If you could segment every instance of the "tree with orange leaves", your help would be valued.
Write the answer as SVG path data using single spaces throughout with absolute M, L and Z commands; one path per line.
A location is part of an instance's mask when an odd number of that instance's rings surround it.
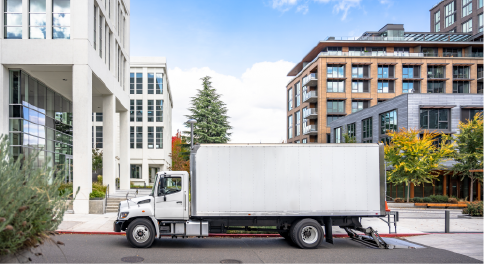
M 177 130 L 176 136 L 172 136 L 172 151 L 169 156 L 170 156 L 172 160 L 172 164 L 170 165 L 168 169 L 172 171 L 185 171 L 190 172 L 190 162 L 183 153 L 185 153 L 190 150 L 186 149 L 187 144 L 185 139 L 181 137 L 181 132 Z

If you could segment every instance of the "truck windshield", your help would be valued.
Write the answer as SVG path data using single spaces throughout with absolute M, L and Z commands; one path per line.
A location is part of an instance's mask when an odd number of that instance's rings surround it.
M 158 178 L 158 174 L 156 174 L 154 183 L 155 183 L 154 185 L 153 183 L 151 195 L 152 196 L 154 197 L 154 193 L 156 184 Z

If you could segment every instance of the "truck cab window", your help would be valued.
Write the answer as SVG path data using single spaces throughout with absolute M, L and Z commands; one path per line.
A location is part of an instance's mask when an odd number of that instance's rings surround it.
M 162 181 L 160 185 L 160 193 L 163 195 L 167 195 L 175 193 L 181 191 L 182 187 L 181 183 L 182 185 L 181 177 L 171 177 L 167 178 L 161 178 L 160 181 Z

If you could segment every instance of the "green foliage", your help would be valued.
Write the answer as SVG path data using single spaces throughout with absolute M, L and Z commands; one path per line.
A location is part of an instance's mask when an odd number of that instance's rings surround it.
M 73 195 L 73 184 L 71 183 L 62 183 L 59 187 L 58 189 L 59 193 L 61 196 L 65 194 L 67 194 L 68 198 L 71 199 L 72 199 Z
M 423 199 L 422 197 L 422 202 L 425 203 L 431 203 L 432 201 L 433 200 L 429 197 L 424 197 Z
M 408 186 L 412 183 L 417 186 L 423 183 L 430 183 L 438 177 L 438 174 L 433 174 L 432 171 L 440 168 L 440 163 L 453 154 L 453 148 L 448 136 L 442 134 L 442 141 L 439 148 L 434 143 L 439 134 L 425 132 L 421 137 L 419 130 L 407 129 L 402 128 L 400 131 L 390 131 L 386 133 L 392 138 L 390 144 L 385 146 L 385 159 L 388 165 L 394 168 L 386 174 L 388 182 L 397 184 L 404 183 Z M 409 201 L 409 188 L 407 188 L 407 201 Z
M 103 151 L 95 148 L 93 148 L 92 151 L 92 171 L 94 172 L 99 170 L 102 169 L 103 165 Z
M 101 183 L 97 182 L 93 182 L 92 185 L 92 191 L 90 194 L 90 199 L 103 198 L 105 197 L 107 186 L 102 185 L 102 181 Z
M 424 200 L 421 200 L 424 198 L 418 197 L 414 197 L 413 200 L 414 203 L 420 203 Z
M 356 143 L 356 137 L 352 136 L 348 135 L 350 134 L 345 133 L 343 134 L 344 142 L 347 143 Z
M 458 202 L 459 201 L 455 198 L 449 198 L 448 201 L 448 203 L 457 204 Z
M 37 160 L 38 152 L 30 154 L 26 157 L 21 155 L 15 160 L 9 151 L 8 144 L 8 136 L 0 136 L 0 251 L 0 255 L 11 254 L 25 248 L 33 247 L 49 237 L 57 228 L 62 221 L 64 213 L 67 208 L 66 202 L 69 191 L 59 191 L 64 179 L 59 177 L 53 179 L 53 170 L 47 166 L 47 162 L 44 164 L 37 165 Z
M 432 202 L 437 203 L 447 203 L 449 199 L 450 198 L 446 195 L 430 195 L 429 198 L 430 198 Z
M 229 124 L 227 113 L 227 109 L 225 103 L 221 101 L 221 95 L 217 94 L 215 88 L 213 88 L 210 81 L 211 77 L 207 76 L 202 78 L 201 77 L 203 88 L 198 90 L 197 96 L 191 98 L 191 102 L 192 106 L 189 108 L 190 114 L 185 116 L 188 119 L 194 119 L 198 122 L 193 126 L 194 136 L 194 143 L 227 143 L 230 139 L 231 133 L 227 132 L 232 128 Z M 190 141 L 190 131 L 184 132 L 187 136 L 184 138 L 189 145 Z M 190 124 L 186 123 L 186 127 L 190 129 Z
M 102 175 L 98 175 L 97 178 L 97 182 L 101 184 L 103 183 L 103 179 Z
M 471 202 L 467 203 L 467 208 L 464 208 L 462 212 L 463 214 L 467 214 L 473 216 L 483 216 L 483 202 L 481 201 L 477 201 L 479 202 Z

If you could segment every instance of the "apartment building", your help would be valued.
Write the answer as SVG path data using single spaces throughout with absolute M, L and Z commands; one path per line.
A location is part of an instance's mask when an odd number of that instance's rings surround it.
M 349 114 L 357 112 L 402 94 L 411 93 L 463 93 L 475 94 L 483 92 L 482 78 L 483 70 L 483 44 L 481 39 L 475 39 L 471 33 L 443 33 L 405 32 L 403 24 L 388 24 L 378 31 L 369 31 L 358 37 L 337 38 L 329 37 L 324 41 L 320 41 L 287 75 L 293 77 L 286 87 L 287 97 L 287 143 L 330 143 L 330 123 Z
M 344 134 L 356 139 L 356 143 L 366 143 L 389 142 L 388 131 L 392 130 L 396 131 L 402 128 L 418 129 L 422 131 L 429 131 L 437 133 L 452 134 L 459 133 L 458 128 L 459 123 L 473 118 L 475 114 L 483 112 L 483 94 L 442 94 L 436 93 L 430 94 L 414 93 L 412 94 L 404 94 L 367 109 L 362 110 L 332 122 L 330 126 L 332 143 L 344 143 Z M 424 197 L 437 194 L 453 196 L 460 198 L 470 198 L 470 181 L 466 176 L 461 182 L 461 177 L 454 177 L 446 171 L 454 165 L 454 161 L 445 161 L 441 169 L 439 179 L 433 183 L 424 184 L 420 186 L 410 186 L 410 197 Z M 404 184 L 398 185 L 387 183 L 387 194 L 391 197 L 405 197 L 406 189 Z M 481 183 L 475 182 L 472 195 L 475 199 L 482 200 Z M 434 144 L 439 144 L 440 136 Z
M 50 159 L 49 166 L 58 169 L 57 177 L 64 177 L 65 181 L 73 181 L 74 190 L 80 189 L 74 204 L 74 213 L 89 213 L 89 195 L 92 189 L 91 130 L 93 112 L 102 112 L 104 121 L 103 141 L 104 157 L 103 181 L 105 185 L 115 186 L 116 147 L 118 147 L 121 179 L 121 186 L 129 189 L 129 70 L 130 0 L 5 0 L 0 3 L 4 16 L 0 30 L 1 67 L 0 76 L 0 134 L 9 135 L 11 150 L 14 156 L 29 155 L 35 150 L 39 150 L 39 165 Z M 115 122 L 119 122 L 120 130 L 120 145 L 116 146 L 115 140 L 116 131 Z M 119 121 L 114 120 L 119 113 Z M 114 192 L 114 188 L 110 188 L 109 192 Z
M 476 38 L 480 38 L 482 41 L 483 31 L 483 4 L 484 0 L 442 0 L 430 9 L 430 31 L 433 32 L 466 33 L 471 33 Z

